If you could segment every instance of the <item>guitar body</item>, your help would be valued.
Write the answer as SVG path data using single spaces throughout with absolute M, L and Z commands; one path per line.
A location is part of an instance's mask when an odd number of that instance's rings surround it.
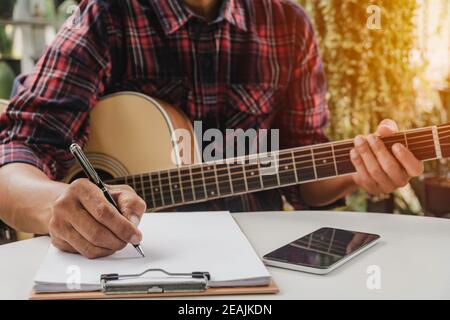
M 195 139 L 189 142 L 177 142 L 172 139 L 175 130 L 184 129 L 191 132 L 191 137 L 194 137 L 191 122 L 182 112 L 166 103 L 135 92 L 124 92 L 110 95 L 99 101 L 93 109 L 90 115 L 90 135 L 89 140 L 84 150 L 87 156 L 95 168 L 105 180 L 157 170 L 174 168 L 183 164 L 179 156 L 179 152 L 173 152 L 176 156 L 172 161 L 172 150 L 176 150 L 184 143 L 191 143 L 190 149 L 192 153 L 191 158 L 196 164 L 200 159 Z M 68 172 L 64 181 L 69 182 L 79 177 L 84 177 L 80 166 L 76 163 Z

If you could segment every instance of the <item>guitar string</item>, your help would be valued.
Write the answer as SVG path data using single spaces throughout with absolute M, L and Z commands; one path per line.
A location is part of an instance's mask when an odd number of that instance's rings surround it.
M 192 169 L 200 169 L 208 167 L 208 165 L 204 164 L 196 167 L 182 167 L 178 169 L 172 169 L 157 171 L 168 175 L 168 178 L 162 178 L 164 179 L 168 179 L 171 173 L 175 173 L 176 176 L 181 178 L 185 177 L 189 177 L 192 175 L 200 175 L 205 173 L 205 169 L 198 172 L 189 173 L 185 174 L 178 174 L 178 170 L 188 171 L 186 170 L 192 171 Z M 346 153 L 342 154 L 324 158 L 318 158 L 318 160 L 324 161 L 324 159 L 328 163 L 317 163 L 311 166 L 297 168 L 305 170 L 313 168 L 319 166 L 329 165 L 333 165 L 334 161 L 329 162 L 326 160 L 332 160 L 345 157 L 349 159 L 348 150 L 349 152 L 352 148 L 345 149 Z M 304 163 L 312 163 L 314 160 L 298 161 L 300 157 L 296 156 L 292 157 L 288 158 L 280 158 L 275 161 L 281 163 L 284 161 L 291 163 L 293 163 L 295 158 L 295 166 L 300 165 Z M 257 163 L 253 164 L 236 164 L 232 163 L 228 164 L 223 164 L 221 163 L 217 165 L 222 165 L 226 166 L 223 170 L 240 168 L 242 172 L 245 170 L 244 166 L 252 165 L 257 166 Z M 434 146 L 430 146 L 417 148 L 410 147 L 415 144 L 408 144 L 409 148 L 408 149 L 414 153 L 415 152 L 428 149 Z M 146 177 L 150 177 L 151 173 L 146 174 L 127 176 L 127 180 L 131 179 L 134 177 L 138 179 L 142 179 Z M 348 162 L 348 159 L 341 161 L 336 161 L 336 165 L 344 162 Z M 122 180 L 126 177 L 121 177 L 110 181 L 113 182 L 117 180 Z M 218 164 L 211 164 L 210 167 L 214 167 Z M 330 154 L 333 152 L 329 151 L 325 154 Z M 202 180 L 201 178 L 196 181 Z M 432 141 L 431 139 L 426 141 Z M 340 150 L 344 152 L 344 149 Z M 314 156 L 318 156 L 315 153 Z M 286 163 L 282 164 L 285 165 Z
M 207 200 L 213 198 L 217 198 L 217 194 L 212 197 L 208 197 L 207 187 L 213 186 L 218 188 L 217 189 L 219 193 L 221 192 L 221 188 L 223 181 L 222 183 L 218 183 L 218 181 L 213 182 L 209 183 L 206 183 L 206 180 L 215 178 L 215 176 L 211 176 L 213 177 L 203 177 L 200 179 L 196 180 L 196 182 L 200 181 L 205 182 L 199 187 L 203 187 L 201 191 L 201 192 L 205 197 L 199 201 L 202 201 Z M 144 188 L 143 192 L 151 191 L 153 196 L 152 198 L 155 198 L 161 202 L 161 205 L 166 202 L 172 202 L 173 205 L 173 201 L 167 201 L 167 193 L 165 193 L 163 189 L 162 192 L 155 197 L 151 188 Z M 236 186 L 236 180 L 232 181 L 228 180 L 226 181 L 230 188 L 230 192 L 232 187 Z M 248 179 L 247 175 L 242 171 L 243 172 L 237 173 L 238 174 L 243 176 L 239 179 L 238 180 L 246 182 L 244 180 Z M 199 196 L 195 185 L 193 188 L 189 187 L 192 191 L 192 196 Z M 169 172 L 168 174 L 167 181 L 170 185 L 164 185 L 164 187 L 168 187 L 172 184 L 170 180 L 171 176 L 170 178 Z M 172 199 L 177 198 L 177 197 L 173 195 L 173 191 L 174 190 L 170 191 L 169 198 Z M 262 189 L 266 188 L 263 181 L 263 185 L 259 182 L 258 181 L 259 188 L 257 189 Z M 230 176 L 236 175 L 236 174 L 235 172 L 234 174 L 230 172 L 230 174 L 223 175 L 229 177 L 230 179 L 234 179 Z M 184 196 L 185 194 L 185 190 L 181 191 L 182 190 L 176 190 L 179 191 L 181 196 L 182 191 Z M 229 196 L 234 195 L 232 191 L 230 194 L 223 195 L 225 196 Z M 192 202 L 197 202 L 192 199 L 192 201 L 187 201 L 187 203 Z M 256 189 L 255 190 L 251 190 L 248 192 L 253 192 L 258 190 Z M 416 150 L 424 150 L 424 148 L 420 148 Z M 290 172 L 283 171 L 283 173 L 288 173 Z M 292 170 L 286 170 L 292 172 L 294 171 Z M 284 160 L 289 160 L 287 159 L 281 159 Z M 291 158 L 291 163 L 293 162 Z M 161 197 L 156 197 L 159 195 Z M 180 201 L 182 200 L 180 196 Z M 347 162 L 348 164 L 348 161 L 344 161 Z M 447 136 L 444 137 L 447 138 Z M 201 175 L 204 176 L 204 174 Z M 181 177 L 178 178 L 181 179 Z M 294 181 L 291 182 L 294 183 Z M 446 145 L 448 144 L 443 144 Z M 278 182 L 277 185 L 278 187 Z M 284 183 L 279 183 L 282 184 Z M 274 186 L 269 186 L 272 187 Z M 159 206 L 154 206 L 157 207 Z
M 189 169 L 201 169 L 205 167 L 211 166 L 222 165 L 232 165 L 240 158 L 232 158 L 223 160 L 190 165 L 183 167 L 183 170 Z M 337 153 L 341 158 L 343 156 L 338 154 L 344 153 L 346 155 L 353 148 L 353 140 L 350 140 L 344 144 L 352 145 L 345 149 L 334 150 L 335 157 L 319 158 L 321 160 L 327 160 L 335 158 Z M 409 142 L 409 140 L 416 139 L 429 136 L 432 133 L 428 133 L 428 134 L 420 136 L 414 137 L 408 139 L 408 149 L 412 150 L 411 146 L 420 143 L 434 141 L 434 139 L 429 139 L 413 143 Z M 291 159 L 292 157 L 291 153 L 286 150 L 279 151 L 274 151 L 275 157 L 281 158 L 281 156 L 288 155 Z M 296 151 L 295 159 L 300 158 L 303 156 L 312 158 L 311 147 L 306 147 L 308 149 L 304 150 L 310 154 L 299 155 L 300 150 Z M 120 177 L 109 181 L 114 182 L 117 180 L 122 180 L 125 178 L 131 179 L 133 176 L 137 178 L 147 175 L 150 175 L 154 172 L 150 172 L 145 174 L 139 175 L 132 175 L 125 177 Z M 262 156 L 259 154 L 253 155 L 247 155 L 245 160 L 261 160 Z M 314 152 L 314 157 L 321 156 L 319 155 L 333 153 L 333 149 L 329 151 L 319 152 Z M 398 142 L 404 142 L 404 137 L 401 135 L 403 138 L 399 140 L 394 140 L 387 143 L 394 144 Z M 166 171 L 168 172 L 174 169 L 168 169 L 164 170 L 155 171 L 154 173 L 162 172 Z M 311 160 L 307 160 L 302 162 L 296 162 L 296 164 L 306 163 L 311 162 Z M 318 149 L 325 148 L 325 146 L 320 145 Z M 417 129 L 422 131 L 427 129 Z M 434 146 L 429 146 L 430 149 Z M 446 145 L 445 143 L 440 145 Z M 298 150 L 295 147 L 294 150 Z M 345 142 L 340 142 L 343 144 Z
M 197 187 L 201 187 L 204 189 L 208 189 L 208 187 L 221 185 L 225 182 L 228 184 L 233 183 L 237 183 L 239 180 L 244 182 L 250 178 L 257 179 L 264 179 L 266 177 L 272 177 L 276 178 L 276 175 L 291 173 L 295 176 L 295 172 L 299 173 L 299 169 L 295 170 L 292 165 L 292 169 L 281 170 L 271 175 L 266 175 L 256 174 L 252 176 L 243 171 L 246 169 L 235 172 L 226 173 L 222 175 L 217 175 L 217 179 L 227 177 L 226 181 L 222 181 L 218 182 L 209 180 L 216 180 L 216 175 L 206 176 L 200 172 L 192 175 L 198 175 L 201 177 L 189 179 L 192 176 L 188 174 L 189 180 L 181 180 L 181 184 L 187 183 L 190 184 L 190 180 L 195 184 L 194 189 Z M 173 185 L 178 185 L 180 181 L 172 182 L 174 180 L 179 180 L 184 177 L 173 177 L 167 176 L 167 177 L 160 179 L 156 182 L 152 178 L 152 185 L 156 184 L 155 187 L 145 184 L 150 181 L 144 181 L 144 189 L 136 185 L 136 189 L 140 189 L 146 192 L 151 191 L 151 192 L 160 190 L 165 188 L 169 188 Z M 312 181 L 316 179 L 315 174 L 311 179 L 302 179 L 299 181 Z M 338 161 L 337 164 L 339 163 L 352 164 L 347 160 L 343 161 Z M 332 177 L 340 174 L 339 172 L 325 177 Z M 313 168 L 314 166 L 300 168 L 304 170 Z M 355 172 L 354 167 L 346 169 L 351 169 L 351 172 Z M 435 155 L 430 153 L 430 157 Z M 199 181 L 201 184 L 197 185 Z
M 181 187 L 175 191 L 180 192 L 180 196 L 178 197 L 174 194 L 173 190 L 169 191 L 170 185 L 162 185 L 162 189 L 158 188 L 159 192 L 155 194 L 151 188 L 140 189 L 143 193 L 151 191 L 155 201 L 152 201 L 154 208 L 178 203 L 187 203 L 203 201 L 229 196 L 238 193 L 257 192 L 255 191 L 281 186 L 284 184 L 291 184 L 310 181 L 314 181 L 316 179 L 308 180 L 306 179 L 301 181 L 297 181 L 298 179 L 291 181 L 278 183 L 278 179 L 276 185 L 265 186 L 263 181 L 262 185 L 259 180 L 257 188 L 243 188 L 246 180 L 248 185 L 248 177 L 246 178 L 243 173 L 241 179 L 227 180 L 227 186 L 228 184 L 230 193 L 220 194 L 223 192 L 223 188 L 222 184 L 218 184 L 215 182 L 206 182 L 208 179 L 198 179 L 203 183 L 200 185 L 189 186 L 184 188 L 182 182 Z M 187 197 L 187 190 L 191 190 L 190 195 L 192 195 L 192 200 L 184 201 L 183 202 L 181 194 Z M 212 185 L 218 193 L 210 194 L 209 190 Z M 236 192 L 231 190 L 239 187 L 243 190 Z M 156 203 L 161 201 L 161 206 Z M 354 172 L 353 168 L 351 172 Z M 163 190 L 165 186 L 166 190 Z
M 184 166 L 182 170 L 193 169 L 201 169 L 209 166 L 224 165 L 235 165 L 238 158 L 232 158 L 223 160 L 190 165 Z M 350 150 L 354 148 L 353 143 L 352 145 L 345 149 L 334 150 L 335 155 L 336 153 L 340 154 L 343 153 L 346 155 Z M 428 139 L 413 143 L 408 142 L 408 149 L 412 150 L 411 146 L 419 144 L 419 143 L 432 142 L 435 140 L 433 139 Z M 308 148 L 307 152 L 310 154 L 301 155 L 297 153 L 300 151 L 296 151 L 295 158 L 296 159 L 304 157 L 308 157 L 312 158 L 311 148 Z M 289 152 L 283 151 L 274 151 L 275 157 L 281 158 L 279 156 L 289 155 L 290 159 L 292 157 Z M 259 155 L 248 155 L 245 160 L 261 160 L 262 157 Z M 143 174 L 144 176 L 166 171 L 168 173 L 172 170 L 178 170 L 176 169 L 167 169 L 165 170 L 160 170 Z M 331 154 L 333 150 L 328 151 L 320 152 L 314 152 L 314 157 L 325 154 Z M 322 160 L 329 160 L 335 158 L 331 156 L 332 157 L 320 158 L 318 159 Z M 402 140 L 388 142 L 393 144 L 404 141 L 404 139 L 400 139 Z M 311 162 L 311 160 L 296 162 L 298 164 Z M 424 148 L 432 148 L 435 146 L 431 145 Z M 134 175 L 134 176 L 138 178 L 142 175 Z M 130 179 L 133 175 L 130 175 L 129 177 Z M 124 179 L 121 177 L 117 179 Z M 428 133 L 426 136 L 422 136 L 424 137 L 428 136 Z M 338 155 L 341 157 L 343 155 Z
M 240 175 L 244 176 L 245 172 L 250 173 L 256 170 L 261 171 L 261 168 L 248 168 L 248 164 L 245 168 L 243 166 L 235 165 L 230 165 L 232 166 L 224 167 L 219 169 L 207 171 L 182 174 L 178 174 L 178 170 L 172 171 L 171 174 L 169 172 L 165 173 L 166 177 L 161 178 L 158 180 L 170 182 L 169 181 L 170 178 L 171 180 L 180 179 L 184 180 L 183 178 L 194 176 L 201 176 L 207 174 L 211 174 L 211 176 L 206 176 L 205 179 L 214 179 L 217 175 L 217 178 Z M 278 167 L 288 166 L 292 168 L 292 169 L 288 169 L 284 168 L 282 170 L 278 170 L 280 173 L 293 172 L 293 165 L 293 159 L 282 159 L 278 165 Z M 318 164 L 311 166 L 297 168 L 297 171 L 304 170 L 312 169 L 316 167 L 332 166 L 334 165 L 334 160 L 333 162 Z M 346 164 L 351 164 L 349 156 L 340 156 L 339 158 L 347 158 L 343 160 L 336 161 L 336 165 L 345 163 Z M 143 178 L 151 178 L 147 175 L 143 175 L 141 176 L 136 176 L 137 179 L 142 179 L 145 183 L 150 181 Z M 203 181 L 203 176 L 198 178 L 193 178 L 193 182 Z M 227 173 L 223 174 L 214 174 L 223 171 L 227 171 L 230 170 L 230 174 Z M 431 153 L 426 153 L 423 155 L 435 156 L 434 151 Z M 312 159 L 311 161 L 304 161 L 301 163 L 312 163 Z M 295 163 L 296 167 L 300 162 L 296 161 Z M 183 171 L 187 171 L 187 169 L 182 169 Z M 266 168 L 262 168 L 263 171 Z M 238 168 L 238 171 L 234 170 Z M 166 186 L 164 183 L 162 186 Z M 257 166 L 256 164 L 253 166 Z
M 214 162 L 207 162 L 199 164 L 189 165 L 193 168 L 198 168 L 208 166 L 208 164 L 212 165 L 217 164 L 221 164 L 221 162 L 236 162 L 236 158 L 232 158 Z M 421 143 L 428 142 L 433 142 L 434 140 L 433 138 L 419 141 L 417 142 L 409 142 L 411 140 L 423 137 L 430 137 L 432 133 L 408 139 L 408 147 L 414 145 Z M 350 148 L 334 150 L 335 153 L 344 151 L 346 152 L 354 148 L 352 140 L 345 143 L 348 147 L 351 144 Z M 275 151 L 273 153 L 281 156 L 286 154 L 290 155 L 291 152 L 285 150 Z M 256 155 L 248 155 L 246 160 L 260 159 L 262 157 L 257 154 Z M 308 154 L 305 153 L 304 156 L 311 156 L 311 146 L 301 147 L 302 148 L 306 148 L 305 152 L 307 152 Z M 327 154 L 332 153 L 332 149 L 328 151 L 320 152 L 314 152 L 314 157 L 322 154 Z M 404 137 L 402 136 L 400 140 L 394 140 L 387 143 L 394 144 L 398 142 L 404 142 Z M 295 152 L 297 157 L 303 156 L 302 154 L 298 154 L 297 148 L 293 148 L 294 152 Z M 321 145 L 317 145 L 319 147 L 316 149 L 326 148 Z M 429 146 L 433 148 L 433 145 Z
M 201 182 L 201 184 L 194 183 L 194 187 L 193 188 L 188 180 L 189 186 L 183 187 L 184 183 L 182 181 L 179 188 L 174 191 L 176 192 L 180 192 L 180 201 L 181 199 L 181 194 L 186 195 L 187 191 L 191 189 L 191 194 L 203 199 L 200 200 L 206 200 L 217 197 L 217 195 L 221 196 L 224 190 L 223 183 L 225 182 L 216 183 L 216 181 L 209 181 L 208 179 L 216 180 L 213 177 L 209 178 L 196 180 L 196 182 Z M 171 183 L 167 179 L 168 184 L 157 184 L 158 191 L 155 190 L 149 186 L 145 187 L 144 189 L 140 188 L 136 188 L 137 191 L 141 190 L 144 193 L 151 192 L 157 201 L 162 199 L 166 202 L 174 203 L 172 200 L 166 201 L 172 197 L 176 198 L 173 190 L 169 190 L 172 185 L 176 185 L 180 183 Z M 275 185 L 266 186 L 267 181 L 261 183 L 257 175 L 254 179 L 258 179 L 257 184 L 258 182 L 257 188 L 243 188 L 242 191 L 255 192 L 253 191 L 263 190 L 272 187 L 276 187 L 291 184 L 312 181 L 316 180 L 315 178 L 309 179 L 302 179 L 298 182 L 297 179 L 290 181 L 281 181 L 280 185 L 277 178 Z M 230 189 L 230 193 L 223 195 L 225 196 L 232 195 L 237 192 L 231 192 L 232 190 L 244 186 L 246 181 L 248 185 L 249 183 L 248 177 L 244 177 L 243 173 L 239 179 L 236 179 L 236 174 L 234 174 L 232 180 L 227 180 L 226 183 L 227 184 L 226 189 Z M 219 192 L 216 194 L 210 194 L 210 192 L 215 190 Z M 324 176 L 324 178 L 335 176 L 335 174 L 328 176 Z M 352 171 L 347 173 L 356 172 L 353 168 Z M 210 190 L 212 186 L 214 190 Z M 270 177 L 276 176 L 274 174 Z M 290 171 L 294 174 L 293 170 Z M 158 192 L 155 194 L 154 191 Z
M 201 178 L 200 179 L 196 179 L 195 182 L 196 182 L 200 181 L 205 183 L 200 187 L 204 187 L 203 188 L 205 192 L 207 188 L 212 186 L 213 185 L 220 192 L 221 187 L 219 186 L 222 186 L 223 182 L 219 185 L 218 181 L 207 183 L 205 182 L 209 179 L 215 179 L 215 176 L 209 177 L 204 177 L 203 173 Z M 235 185 L 237 181 L 236 180 L 233 176 L 237 176 L 236 175 L 236 173 L 231 173 L 231 170 L 230 173 L 223 176 L 227 176 L 230 179 L 235 179 L 234 181 L 227 181 L 231 188 L 231 183 L 235 182 L 234 183 L 234 186 Z M 245 167 L 241 172 L 237 173 L 240 177 L 241 175 L 243 177 L 238 180 L 242 180 L 245 183 L 248 178 L 244 171 Z M 167 179 L 168 184 L 160 185 L 162 187 L 169 187 L 174 183 L 171 183 L 170 179 L 169 172 L 167 172 L 168 176 L 165 180 Z M 149 188 L 145 187 L 147 188 L 141 189 L 143 193 L 150 191 L 152 192 L 154 199 L 153 188 Z M 291 170 L 287 170 L 288 172 L 284 171 L 281 172 L 283 173 L 287 173 L 291 172 L 295 173 L 295 171 Z M 164 200 L 167 200 L 166 195 L 162 193 Z M 196 187 L 192 188 L 193 193 L 196 192 L 195 188 Z M 292 163 L 294 159 L 290 159 L 290 162 L 291 163 Z M 170 191 L 173 197 L 173 191 L 174 190 Z M 282 161 L 285 160 L 289 160 L 289 159 L 281 159 Z M 348 159 L 344 162 L 348 163 Z M 258 184 L 261 185 L 261 188 L 264 183 L 262 185 L 260 183 Z M 181 179 L 181 176 L 177 178 Z M 205 199 L 209 199 L 206 196 Z M 164 192 L 164 188 L 162 191 Z M 202 193 L 204 193 L 203 191 L 202 189 Z M 296 161 L 296 156 L 295 159 Z M 309 162 L 311 161 L 306 161 Z M 229 168 L 232 169 L 234 168 Z M 273 176 L 276 174 L 272 175 Z M 184 190 L 183 193 L 184 195 Z
M 327 162 L 327 160 L 331 160 L 344 157 L 347 158 L 349 157 L 347 152 L 353 148 L 354 147 L 349 148 L 340 150 L 341 152 L 336 155 L 336 151 L 334 157 L 317 158 L 320 160 Z M 205 163 L 194 166 L 187 166 L 179 169 L 187 172 L 187 170 L 192 171 L 196 169 L 200 169 L 200 171 L 196 173 L 186 173 L 189 177 L 193 174 L 201 174 L 202 169 L 209 166 Z M 311 163 L 313 159 L 304 161 L 298 161 L 298 159 L 303 157 L 289 155 L 291 156 L 288 159 L 284 158 L 278 157 L 277 162 L 289 161 L 290 163 L 294 162 L 291 160 L 295 159 L 295 164 L 300 165 L 303 163 Z M 215 171 L 217 171 L 217 166 L 223 165 L 232 169 L 236 169 L 232 166 L 239 166 L 239 168 L 246 164 L 247 168 L 250 165 L 258 165 L 256 164 L 251 164 L 215 163 L 211 163 L 210 166 L 212 167 L 216 167 Z M 115 179 L 110 181 L 111 184 L 120 180 L 136 178 L 146 180 L 144 179 L 147 175 L 150 179 L 151 172 L 147 174 L 137 175 L 127 177 L 123 177 Z M 171 172 L 178 174 L 178 169 L 168 169 L 164 174 L 170 175 Z M 311 168 L 318 165 L 330 165 L 330 162 L 326 163 L 319 163 L 312 166 L 306 167 L 302 167 L 302 169 L 306 169 Z M 418 144 L 419 143 L 408 143 L 410 151 L 419 151 L 419 149 L 416 150 L 410 146 Z M 332 154 L 332 151 L 328 151 L 321 154 Z M 181 174 L 180 177 L 183 178 L 185 174 Z M 340 163 L 342 161 L 336 161 L 336 164 Z M 315 158 L 319 154 L 314 154 Z M 166 170 L 158 171 L 162 173 Z M 427 148 L 431 148 L 434 146 L 429 146 Z M 343 150 L 345 153 L 341 154 Z M 285 154 L 279 155 L 284 156 Z M 309 157 L 312 158 L 311 154 Z M 334 161 L 332 161 L 333 165 Z
M 239 171 L 221 174 L 214 174 L 214 172 L 210 172 L 212 176 L 204 176 L 204 173 L 196 173 L 191 176 L 200 176 L 195 178 L 190 179 L 191 175 L 179 176 L 168 176 L 160 179 L 156 183 L 152 178 L 152 185 L 157 184 L 154 188 L 146 184 L 151 180 L 144 180 L 144 188 L 137 186 L 137 189 L 148 191 L 169 187 L 173 185 L 177 185 L 186 183 L 190 184 L 191 180 L 198 187 L 204 187 L 220 185 L 224 183 L 229 183 L 230 179 L 232 184 L 240 180 L 257 179 L 268 177 L 274 177 L 276 175 L 293 173 L 292 174 L 298 173 L 302 170 L 307 170 L 313 168 L 313 166 L 306 167 L 295 170 L 293 166 L 289 165 L 291 169 L 278 170 L 278 172 L 273 174 L 261 175 L 260 173 L 251 175 L 251 171 L 256 171 L 256 169 L 247 170 L 243 169 Z M 350 164 L 350 161 L 345 160 L 343 161 L 338 161 L 337 164 Z M 219 179 L 224 177 L 229 178 L 224 181 L 215 181 L 216 177 Z M 328 177 L 339 175 L 339 172 L 331 175 Z M 315 180 L 314 179 L 302 179 L 305 181 Z M 333 172 L 335 172 L 333 164 L 329 164 L 329 166 L 333 166 Z M 185 176 L 190 178 L 188 180 L 184 180 Z M 229 171 L 224 168 L 222 171 Z M 181 181 L 174 182 L 174 180 L 181 180 Z M 201 185 L 197 185 L 200 181 Z M 350 169 L 355 170 L 352 168 L 345 168 Z M 282 179 L 284 179 L 283 175 Z
M 299 153 L 304 152 L 305 156 L 309 153 L 309 156 L 311 153 L 311 149 L 321 149 L 329 147 L 333 147 L 335 150 L 335 152 L 343 151 L 347 151 L 351 149 L 336 149 L 337 147 L 344 146 L 353 145 L 353 141 L 354 140 L 350 139 L 339 142 L 331 142 L 315 145 L 298 147 L 294 148 L 277 151 L 273 151 L 272 153 L 280 155 L 290 154 L 292 152 Z M 252 154 L 249 155 L 227 159 L 224 160 L 207 162 L 199 164 L 193 164 L 192 167 L 207 166 L 209 162 L 211 165 L 217 163 L 224 162 L 222 161 L 229 162 L 233 161 L 235 162 L 239 161 L 240 162 L 247 160 L 261 157 L 261 154 Z M 383 138 L 384 144 L 390 144 L 401 143 L 405 142 L 404 134 L 398 134 L 392 137 Z M 423 135 L 410 137 L 408 139 L 408 145 L 415 143 L 409 143 L 410 139 L 411 140 L 419 139 L 423 137 L 433 137 L 431 131 Z M 314 152 L 314 155 L 327 154 L 331 151 L 325 151 L 323 152 Z M 421 142 L 434 141 L 434 139 L 423 141 Z M 388 140 L 391 138 L 396 138 L 393 140 Z M 423 131 L 427 129 L 425 129 L 418 129 Z M 265 153 L 270 155 L 270 152 Z

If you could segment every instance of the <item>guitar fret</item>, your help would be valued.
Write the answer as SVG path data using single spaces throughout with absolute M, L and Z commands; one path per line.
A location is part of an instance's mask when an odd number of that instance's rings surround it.
M 258 155 L 256 161 L 257 161 L 259 177 L 260 183 L 262 188 L 264 188 L 263 180 L 261 171 L 260 160 L 259 156 Z
M 442 157 L 445 158 L 449 158 L 450 156 L 450 124 L 446 124 L 448 125 L 442 125 L 438 127 L 438 131 L 439 141 L 441 148 Z
M 313 160 L 312 156 L 311 151 L 309 148 L 308 150 L 306 150 L 294 152 L 295 156 L 294 160 L 295 160 L 297 171 L 297 175 L 300 182 L 302 182 L 311 181 L 315 179 L 315 172 L 313 169 Z
M 338 171 L 337 166 L 335 153 L 334 148 L 334 144 L 331 144 L 332 153 L 334 168 L 336 177 L 338 175 Z
M 336 175 L 336 173 L 334 165 L 331 161 L 332 153 L 331 146 L 325 146 L 323 147 L 316 147 L 312 149 L 313 156 L 314 162 L 314 166 L 316 174 L 316 178 L 320 179 L 323 178 L 331 177 Z
M 156 207 L 160 207 L 164 206 L 163 197 L 162 198 L 161 188 L 161 184 L 159 176 L 159 173 L 152 173 L 151 176 L 152 190 L 154 190 L 155 204 Z
M 214 172 L 216 183 L 218 196 L 221 196 L 221 192 L 219 186 L 219 182 L 217 172 L 217 168 L 216 164 L 213 164 L 214 170 Z
M 230 175 L 232 183 L 233 193 L 240 193 L 246 191 L 245 176 L 242 164 L 234 163 L 229 163 L 229 167 Z
M 316 165 L 315 162 L 314 152 L 312 146 L 310 150 L 311 152 L 312 161 L 314 172 L 314 178 L 316 179 L 318 178 Z
M 342 175 L 355 172 L 356 171 L 351 161 L 350 156 L 350 151 L 353 147 L 353 141 L 349 141 L 346 143 L 335 144 L 333 148 L 336 162 L 337 174 Z
M 435 149 L 436 159 L 441 159 L 443 158 L 441 148 L 439 137 L 439 132 L 438 134 L 437 126 L 433 126 L 432 129 L 433 140 Z
M 228 175 L 230 183 L 231 192 L 234 194 L 235 193 L 233 185 L 231 173 L 230 169 L 229 164 L 228 162 L 225 162 L 226 168 L 227 166 Z
M 260 162 L 260 173 L 262 177 L 263 183 L 263 188 L 271 188 L 275 187 L 280 186 L 280 183 L 278 175 L 278 164 L 276 158 L 276 156 L 270 155 L 266 155 L 265 158 L 268 161 L 261 162 L 261 157 L 259 158 Z M 268 167 L 267 165 L 263 162 L 267 162 Z
M 173 192 L 171 179 L 170 172 L 171 171 L 167 171 L 168 182 L 170 193 L 171 199 L 173 204 L 175 204 L 176 203 L 175 198 Z
M 149 189 L 151 194 L 152 200 L 152 204 L 151 208 L 155 208 L 157 206 L 155 200 L 155 198 L 153 190 L 151 175 L 149 173 L 147 176 L 149 180 L 148 183 L 149 181 Z M 145 182 L 144 183 L 145 185 Z
M 179 182 L 179 175 L 177 178 L 177 171 L 173 170 L 168 171 L 169 176 L 171 193 L 173 201 L 174 204 L 178 204 L 183 202 L 182 197 L 181 190 L 178 180 Z
M 192 189 L 194 201 L 198 200 L 197 199 L 194 185 L 193 175 L 192 172 L 192 168 L 189 168 L 189 173 Z
M 202 170 L 203 174 L 205 187 L 207 196 L 208 198 L 212 198 L 217 197 L 218 193 L 218 187 L 216 178 L 215 173 L 213 169 L 214 168 L 211 164 L 207 166 L 202 166 Z
M 295 158 L 294 153 L 292 150 L 290 153 L 291 155 L 294 169 L 295 179 L 297 184 L 299 181 L 298 175 L 297 172 L 297 167 Z
M 165 172 L 159 172 L 161 188 L 161 192 L 163 201 L 165 206 L 169 206 L 174 204 L 174 202 L 170 184 L 170 179 L 169 175 L 167 171 L 163 171 Z
M 183 188 L 181 177 L 181 172 L 180 167 L 176 168 L 178 169 L 178 178 L 180 187 L 180 191 L 182 199 L 183 204 L 185 202 Z
M 279 154 L 277 153 L 273 153 L 273 155 L 275 163 L 275 173 L 278 184 L 278 186 L 281 186 L 280 178 L 279 173 L 280 164 L 279 161 Z
M 216 174 L 219 190 L 220 195 L 224 196 L 232 194 L 231 179 L 229 172 L 228 165 L 225 163 L 219 163 L 215 165 Z
M 435 134 L 436 129 L 433 129 L 433 127 L 429 127 L 424 129 L 418 130 L 412 132 L 406 133 L 406 138 L 408 145 L 409 150 L 420 160 L 429 160 L 439 158 L 439 148 L 440 147 L 436 148 L 436 141 L 439 142 L 439 138 Z M 390 148 L 394 143 L 395 136 L 382 139 Z
M 204 180 L 201 167 L 194 167 L 196 168 L 191 168 L 193 183 L 194 192 L 196 201 L 206 199 L 206 192 Z
M 182 193 L 183 198 L 183 202 L 188 202 L 195 201 L 195 194 L 193 186 L 192 177 L 191 173 L 189 168 L 185 169 L 181 169 L 179 170 L 180 174 L 180 182 Z
M 294 161 L 291 153 L 286 155 L 286 153 L 284 154 L 280 154 L 279 159 L 279 163 L 278 176 L 280 181 L 280 185 L 287 185 L 295 183 L 297 182 L 295 175 L 296 174 L 294 165 Z
M 249 163 L 244 165 L 245 178 L 247 183 L 248 189 L 249 191 L 253 191 L 262 189 L 262 186 L 260 178 L 260 173 L 258 164 Z
M 146 193 L 146 189 L 144 187 L 144 182 L 143 175 L 140 175 L 140 179 L 142 192 L 142 197 L 145 203 L 147 204 L 148 202 Z
M 245 161 L 242 165 L 243 175 L 244 179 L 245 191 L 248 192 L 249 190 L 247 181 L 246 177 L 245 166 Z
M 205 196 L 205 198 L 208 198 L 208 191 L 206 183 L 204 174 L 203 170 L 203 166 L 200 166 L 200 170 L 203 183 L 203 187 Z
M 163 192 L 161 179 L 161 175 L 159 171 L 158 173 L 158 179 L 159 185 L 159 189 L 157 189 L 157 191 L 159 190 L 159 193 L 161 196 L 162 205 L 164 206 L 166 205 L 165 202 L 165 198 Z

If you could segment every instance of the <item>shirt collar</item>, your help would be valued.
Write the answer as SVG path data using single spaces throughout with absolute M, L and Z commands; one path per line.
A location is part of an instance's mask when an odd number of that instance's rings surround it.
M 195 14 L 181 3 L 182 0 L 168 0 L 164 1 L 156 0 L 152 2 L 164 30 L 165 34 L 171 34 L 175 32 L 187 23 Z M 224 0 L 218 17 L 213 23 L 218 22 L 225 19 L 230 23 L 242 30 L 247 32 L 247 26 L 244 11 L 242 5 L 239 0 Z
M 222 17 L 235 26 L 244 31 L 248 30 L 243 6 L 242 5 L 239 0 L 225 0 L 218 18 Z

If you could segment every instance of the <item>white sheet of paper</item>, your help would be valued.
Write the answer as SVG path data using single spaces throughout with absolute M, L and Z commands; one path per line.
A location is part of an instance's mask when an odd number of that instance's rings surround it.
M 142 247 L 147 257 L 141 258 L 131 245 L 111 256 L 94 260 L 90 260 L 79 255 L 62 252 L 51 246 L 35 278 L 36 287 L 37 291 L 66 291 L 67 283 L 75 283 L 79 280 L 81 286 L 80 290 L 98 290 L 100 286 L 100 275 L 109 273 L 130 274 L 139 273 L 149 268 L 161 268 L 167 271 L 183 273 L 197 271 L 208 271 L 211 275 L 210 286 L 229 286 L 262 285 L 270 283 L 270 275 L 229 212 L 177 212 L 173 213 L 154 213 L 144 215 L 140 225 L 143 236 Z

